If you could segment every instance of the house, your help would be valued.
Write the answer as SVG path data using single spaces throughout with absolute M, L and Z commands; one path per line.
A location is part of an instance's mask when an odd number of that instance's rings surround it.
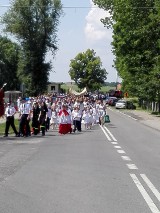
M 59 82 L 50 82 L 48 85 L 48 93 L 61 93 L 61 85 L 64 83 L 61 82 L 57 83 Z

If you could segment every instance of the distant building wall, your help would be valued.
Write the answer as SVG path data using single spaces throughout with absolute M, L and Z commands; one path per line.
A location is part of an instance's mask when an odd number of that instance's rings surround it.
M 48 93 L 60 93 L 61 91 L 61 85 L 62 83 L 51 82 L 48 86 Z
M 12 105 L 16 107 L 17 105 L 17 99 L 20 97 L 22 97 L 22 92 L 20 91 L 8 91 L 4 92 L 4 99 L 5 103 L 10 102 L 11 102 Z

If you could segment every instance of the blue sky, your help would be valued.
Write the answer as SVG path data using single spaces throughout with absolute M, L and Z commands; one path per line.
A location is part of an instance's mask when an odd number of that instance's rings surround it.
M 117 77 L 116 76 L 116 70 L 112 67 L 113 63 L 114 57 L 111 51 L 112 31 L 104 27 L 102 23 L 100 22 L 100 18 L 104 17 L 108 15 L 107 11 L 104 11 L 98 8 L 95 8 L 91 0 L 61 0 L 63 7 L 64 15 L 61 17 L 57 35 L 58 37 L 58 47 L 59 49 L 56 55 L 54 60 L 51 54 L 47 54 L 47 60 L 51 60 L 54 68 L 50 75 L 49 80 L 53 82 L 69 82 L 71 81 L 70 77 L 68 73 L 69 69 L 70 60 L 75 58 L 78 53 L 84 52 L 88 49 L 93 49 L 96 53 L 96 55 L 100 57 L 102 62 L 102 67 L 106 69 L 108 73 L 107 78 L 107 82 L 115 82 Z M 2 7 L 2 5 L 9 5 L 9 0 L 0 0 L 0 16 L 6 11 L 7 7 Z M 78 7 L 89 7 L 87 8 L 76 8 Z M 75 7 L 73 8 L 65 8 L 67 7 Z M 0 30 L 3 28 L 0 26 Z

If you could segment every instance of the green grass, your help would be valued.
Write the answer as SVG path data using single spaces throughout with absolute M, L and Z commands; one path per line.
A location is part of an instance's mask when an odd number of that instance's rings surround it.
M 157 115 L 155 116 L 160 117 L 160 113 L 158 112 L 151 112 L 152 115 Z
M 61 85 L 61 88 L 65 90 L 67 92 L 68 92 L 70 88 L 71 88 L 76 91 L 80 91 L 80 89 L 74 84 L 70 85 L 72 84 L 65 84 Z
M 7 124 L 4 123 L 0 124 L 0 135 L 4 135 L 5 131 L 5 127 L 6 125 Z M 15 126 L 18 132 L 19 128 L 19 122 L 16 118 L 15 121 Z M 10 126 L 9 130 L 9 134 L 14 134 L 14 132 L 11 126 Z
M 78 86 L 73 83 L 72 84 L 65 84 L 61 85 L 62 90 L 63 89 L 67 92 L 68 92 L 70 88 L 71 88 L 76 91 L 78 92 L 83 91 L 77 87 Z M 106 93 L 107 92 L 110 90 L 115 89 L 115 87 L 104 86 L 103 85 L 99 91 L 102 92 Z
M 116 88 L 114 87 L 106 86 L 102 86 L 100 90 L 100 92 L 106 93 L 107 92 L 111 90 L 114 90 Z

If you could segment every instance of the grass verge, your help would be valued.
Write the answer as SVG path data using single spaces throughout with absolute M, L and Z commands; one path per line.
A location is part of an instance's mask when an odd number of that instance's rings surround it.
M 4 135 L 5 131 L 5 129 L 6 123 L 4 122 L 5 123 L 1 123 L 0 126 L 0 135 Z M 19 130 L 19 120 L 17 119 L 15 119 L 15 123 L 14 121 L 16 129 Z M 11 126 L 10 126 L 9 130 L 9 134 L 13 134 L 14 132 Z

